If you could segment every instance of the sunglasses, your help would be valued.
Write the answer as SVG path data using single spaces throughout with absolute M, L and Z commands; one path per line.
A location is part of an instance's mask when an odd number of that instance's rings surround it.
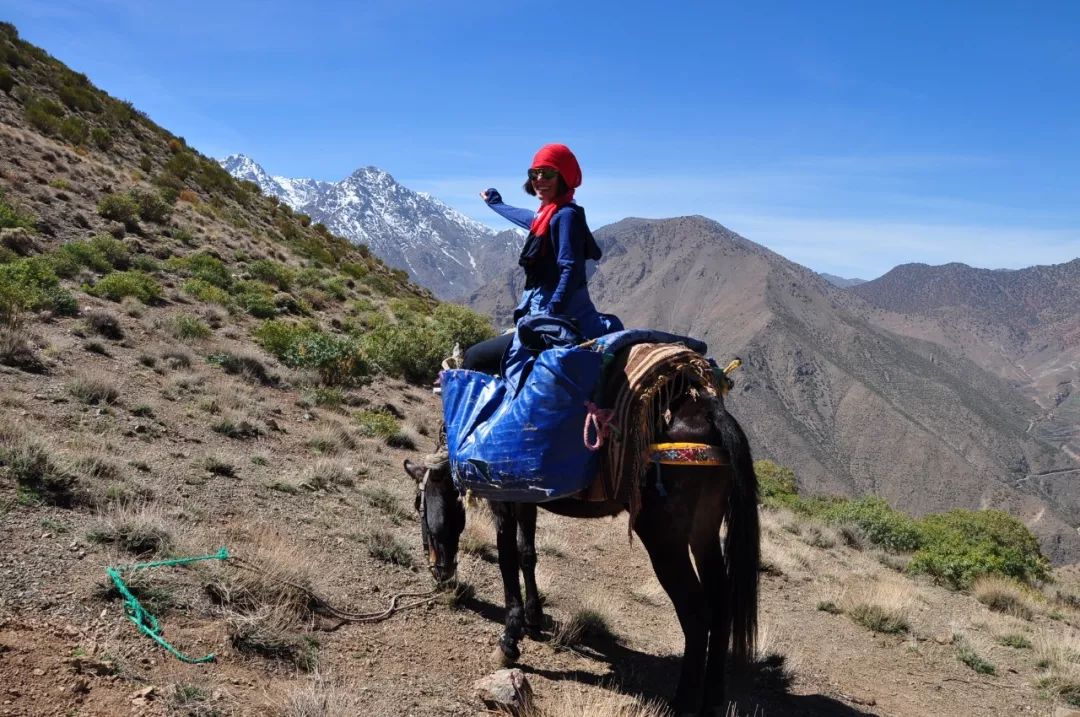
M 547 180 L 553 179 L 557 177 L 559 173 L 557 169 L 543 167 L 541 168 L 532 168 L 528 170 L 527 175 L 530 180 L 542 179 Z

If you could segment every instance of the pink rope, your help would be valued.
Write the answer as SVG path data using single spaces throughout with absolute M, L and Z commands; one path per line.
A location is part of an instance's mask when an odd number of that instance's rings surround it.
M 588 401 L 585 405 L 587 409 L 583 433 L 583 441 L 586 448 L 591 451 L 596 451 L 601 448 L 605 440 L 611 433 L 615 412 L 611 409 L 603 409 L 596 406 L 594 402 Z M 595 434 L 595 442 L 590 442 L 590 424 Z

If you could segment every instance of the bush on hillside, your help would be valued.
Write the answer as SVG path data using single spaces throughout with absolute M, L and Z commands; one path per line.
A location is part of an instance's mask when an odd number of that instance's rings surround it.
M 767 459 L 755 461 L 754 466 L 758 481 L 759 499 L 761 504 L 767 507 L 794 509 L 799 500 L 796 478 L 793 470 Z
M 13 76 L 9 69 L 6 67 L 0 66 L 0 90 L 7 94 L 10 94 L 15 84 Z
M 1042 554 L 1036 538 L 1026 526 L 1018 520 L 999 510 L 970 511 L 957 509 L 944 514 L 926 516 L 918 524 L 922 544 L 909 565 L 909 572 L 927 574 L 955 589 L 967 588 L 980 576 L 992 574 L 1004 575 L 1026 584 L 1047 580 L 1050 576 L 1050 563 Z
M 260 345 L 286 365 L 295 368 L 315 370 L 325 385 L 348 385 L 372 374 L 371 365 L 357 341 L 353 339 L 324 332 L 311 324 L 301 324 L 277 320 L 264 321 L 253 334 Z
M 228 291 L 232 285 L 233 279 L 228 267 L 218 258 L 205 252 L 198 252 L 184 257 L 171 257 L 166 262 L 166 267 L 173 271 L 178 271 L 193 278 L 198 279 Z
M 479 314 L 455 305 L 443 304 L 438 306 L 430 319 L 399 308 L 399 323 L 377 325 L 363 336 L 362 342 L 365 352 L 382 372 L 414 382 L 430 381 L 438 374 L 443 359 L 450 355 L 456 343 L 464 348 L 495 335 L 489 321 Z
M 58 314 L 69 315 L 77 312 L 74 296 L 59 286 L 59 279 L 45 258 L 35 257 L 0 264 L 0 320 L 7 322 L 14 322 L 20 312 L 49 309 Z
M 886 501 L 877 497 L 865 497 L 855 500 L 842 500 L 828 505 L 821 510 L 821 516 L 829 522 L 838 525 L 852 525 L 873 544 L 894 552 L 910 552 L 920 548 L 922 536 L 917 524 L 911 517 L 890 507 Z
M 86 288 L 87 293 L 117 302 L 128 296 L 134 297 L 147 304 L 153 303 L 161 298 L 161 288 L 155 278 L 141 271 L 133 270 L 129 271 L 111 273 L 104 277 L 91 287 Z
M 283 291 L 289 291 L 293 280 L 293 272 L 286 266 L 278 262 L 266 259 L 261 259 L 251 264 L 248 270 L 252 277 L 267 284 L 275 286 Z
M 138 202 L 129 193 L 113 193 L 104 197 L 98 204 L 98 214 L 104 218 L 121 222 L 130 228 L 136 225 L 140 209 Z
M 89 240 L 78 240 L 65 243 L 50 255 L 53 269 L 59 276 L 69 278 L 75 276 L 83 267 L 102 274 L 115 269 L 126 269 L 130 264 L 130 254 L 123 242 L 106 235 L 98 235 Z
M 228 306 L 232 299 L 229 293 L 219 287 L 212 284 L 202 279 L 188 279 L 181 287 L 183 292 L 203 302 L 214 303 L 224 306 Z
M 43 134 L 54 136 L 60 133 L 61 120 L 65 114 L 63 107 L 52 100 L 36 98 L 30 98 L 24 106 L 24 115 L 29 124 Z
M 111 131 L 105 127 L 94 127 L 91 131 L 91 138 L 94 144 L 101 150 L 106 151 L 110 149 L 113 145 L 114 139 Z
M 159 192 L 134 191 L 131 196 L 138 208 L 138 215 L 142 220 L 161 224 L 167 221 L 171 213 L 171 206 Z
M 75 116 L 70 116 L 63 119 L 60 124 L 59 129 L 60 136 L 66 141 L 76 146 L 80 146 L 86 143 L 90 135 L 90 130 L 88 124 L 80 118 Z
M 0 229 L 5 228 L 16 228 L 20 227 L 31 229 L 34 227 L 34 219 L 6 202 L 2 190 L 0 190 Z

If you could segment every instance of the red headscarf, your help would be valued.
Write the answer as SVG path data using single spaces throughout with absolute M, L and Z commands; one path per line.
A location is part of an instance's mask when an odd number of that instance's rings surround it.
M 542 236 L 547 234 L 551 218 L 559 208 L 568 204 L 573 200 L 575 188 L 581 185 L 582 173 L 576 157 L 566 145 L 560 144 L 546 144 L 536 153 L 530 168 L 549 167 L 556 168 L 568 188 L 567 192 L 555 198 L 550 202 L 541 205 L 530 227 L 532 233 L 536 236 Z

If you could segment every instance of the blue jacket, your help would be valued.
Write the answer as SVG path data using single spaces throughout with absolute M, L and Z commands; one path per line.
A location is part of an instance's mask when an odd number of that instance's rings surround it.
M 623 328 L 617 317 L 599 313 L 593 304 L 587 288 L 586 264 L 589 259 L 599 259 L 601 253 L 586 222 L 584 209 L 573 203 L 559 209 L 552 217 L 547 236 L 538 238 L 530 233 L 519 262 L 526 271 L 526 288 L 514 313 L 515 324 L 528 316 L 547 315 L 566 317 L 574 322 L 584 339 L 592 339 Z M 488 189 L 486 202 L 493 210 L 516 225 L 529 230 L 535 215 L 533 211 L 506 205 L 496 189 Z M 516 364 L 525 360 L 520 342 L 517 336 L 503 360 L 503 375 L 513 384 L 518 373 Z

